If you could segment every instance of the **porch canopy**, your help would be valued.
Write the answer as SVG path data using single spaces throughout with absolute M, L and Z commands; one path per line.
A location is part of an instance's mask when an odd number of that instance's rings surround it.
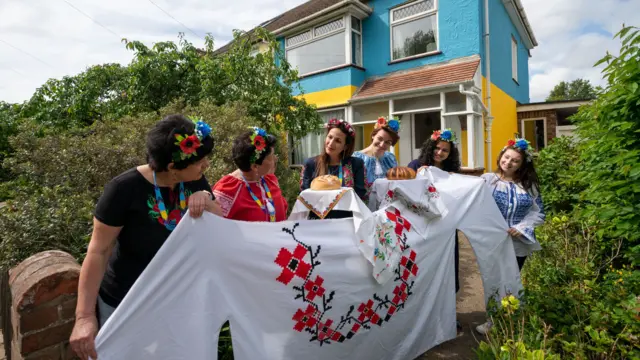
M 477 55 L 447 62 L 423 66 L 368 79 L 350 99 L 348 108 L 350 112 L 348 117 L 354 125 L 365 125 L 375 122 L 380 115 L 400 118 L 402 125 L 400 134 L 401 140 L 396 146 L 400 147 L 399 163 L 406 164 L 418 156 L 419 150 L 423 143 L 435 129 L 451 128 L 458 135 L 458 147 L 461 153 L 463 166 L 470 168 L 484 167 L 484 157 L 482 111 L 477 99 L 460 91 L 473 91 L 480 93 L 481 84 L 479 69 L 480 59 Z

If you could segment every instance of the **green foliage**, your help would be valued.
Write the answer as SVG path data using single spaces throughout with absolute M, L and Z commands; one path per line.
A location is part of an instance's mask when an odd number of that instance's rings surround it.
M 578 159 L 577 145 L 575 140 L 569 137 L 564 136 L 555 139 L 542 151 L 541 151 L 536 159 L 536 169 L 538 174 L 545 207 L 547 211 L 557 212 L 570 211 L 578 201 L 580 192 L 587 188 L 587 184 L 584 183 L 581 178 L 575 177 L 575 166 L 579 166 Z
M 42 125 L 30 123 L 23 125 L 19 134 L 10 140 L 16 152 L 7 161 L 16 179 L 10 183 L 15 196 L 0 213 L 0 266 L 13 266 L 34 253 L 49 249 L 60 249 L 69 252 L 82 261 L 91 230 L 91 219 L 95 204 L 105 184 L 120 172 L 145 163 L 145 137 L 148 130 L 163 115 L 179 112 L 189 115 L 197 115 L 209 120 L 216 143 L 206 175 L 211 182 L 234 169 L 230 158 L 232 138 L 254 122 L 246 113 L 246 108 L 239 104 L 220 106 L 204 103 L 197 107 L 183 107 L 178 102 L 160 110 L 160 115 L 149 113 L 106 123 L 100 122 L 84 129 L 62 132 L 42 130 Z M 36 132 L 41 132 L 40 136 L 33 136 Z
M 601 89 L 594 88 L 590 81 L 582 79 L 577 79 L 570 82 L 562 81 L 553 88 L 546 100 L 547 101 L 572 100 L 581 100 L 592 99 L 596 97 L 597 90 Z
M 640 256 L 640 178 L 640 30 L 626 26 L 617 36 L 623 42 L 619 57 L 607 55 L 600 63 L 607 63 L 604 73 L 609 84 L 590 105 L 583 106 L 574 118 L 578 139 L 559 138 L 541 152 L 537 162 L 548 221 L 536 231 L 543 248 L 527 261 L 523 274 L 524 291 L 520 309 L 510 312 L 505 309 L 493 310 L 492 315 L 496 325 L 478 351 L 482 358 L 529 358 L 528 349 L 542 350 L 547 355 L 557 355 L 569 359 L 640 359 L 640 270 L 638 263 Z
M 628 260 L 636 266 L 640 265 L 640 221 L 640 29 L 627 27 L 616 35 L 623 41 L 619 57 L 609 54 L 599 62 L 608 64 L 602 73 L 608 81 L 607 89 L 589 106 L 583 107 L 575 117 L 578 136 L 583 140 L 578 148 L 580 168 L 576 175 L 591 188 L 580 195 L 585 208 L 583 216 L 594 217 L 600 221 L 599 235 L 604 238 L 599 247 L 606 252 L 618 238 L 624 239 L 622 251 Z

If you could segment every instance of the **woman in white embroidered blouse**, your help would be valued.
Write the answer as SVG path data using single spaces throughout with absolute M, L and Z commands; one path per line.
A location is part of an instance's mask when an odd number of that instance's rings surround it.
M 509 227 L 508 232 L 514 240 L 514 249 L 520 271 L 527 257 L 535 251 L 542 249 L 536 239 L 534 229 L 545 221 L 545 215 L 542 200 L 539 191 L 538 179 L 533 162 L 530 144 L 526 139 L 511 139 L 499 154 L 497 162 L 497 169 L 495 173 L 482 174 L 482 177 L 490 187 L 495 201 Z M 488 331 L 491 326 L 490 321 L 477 327 L 477 331 L 484 334 Z

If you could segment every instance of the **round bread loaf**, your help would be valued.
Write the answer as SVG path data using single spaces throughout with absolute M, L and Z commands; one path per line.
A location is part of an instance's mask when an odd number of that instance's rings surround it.
M 387 179 L 392 180 L 404 180 L 415 179 L 416 177 L 416 172 L 412 169 L 408 167 L 395 167 L 388 170 L 386 175 Z
M 322 175 L 324 176 L 319 176 L 312 180 L 310 188 L 313 190 L 337 190 L 341 188 L 341 183 L 339 178 L 333 175 Z

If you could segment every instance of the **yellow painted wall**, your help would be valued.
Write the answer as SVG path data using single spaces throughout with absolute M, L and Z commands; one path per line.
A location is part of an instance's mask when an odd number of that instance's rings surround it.
M 492 128 L 491 159 L 488 158 L 488 151 L 485 150 L 485 169 L 487 169 L 490 161 L 492 170 L 495 170 L 496 159 L 502 149 L 508 140 L 514 137 L 514 134 L 518 131 L 517 126 L 517 117 L 516 100 L 512 98 L 498 87 L 491 83 L 491 112 L 494 117 Z M 482 96 L 484 100 L 486 96 L 486 80 L 483 76 L 482 81 L 483 83 Z
M 310 93 L 305 94 L 301 96 L 307 101 L 307 103 L 316 105 L 319 108 L 330 107 L 332 106 L 343 105 L 350 99 L 357 89 L 357 87 L 350 85 L 340 87 L 316 92 Z
M 468 163 L 467 150 L 467 143 L 468 145 L 467 136 L 467 131 L 462 129 L 461 134 L 456 134 L 459 143 L 458 148 L 460 150 L 461 162 L 463 167 L 466 167 Z

